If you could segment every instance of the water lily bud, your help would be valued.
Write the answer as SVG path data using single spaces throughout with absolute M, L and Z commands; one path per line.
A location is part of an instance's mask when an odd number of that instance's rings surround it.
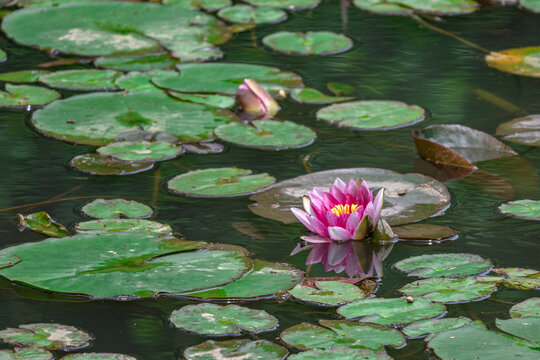
M 252 79 L 245 79 L 243 84 L 240 85 L 236 93 L 236 102 L 246 114 L 255 118 L 271 118 L 279 111 L 280 107 L 270 94 L 255 81 Z

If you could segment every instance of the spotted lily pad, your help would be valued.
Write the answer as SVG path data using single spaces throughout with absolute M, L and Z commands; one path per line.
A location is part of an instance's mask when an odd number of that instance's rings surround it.
M 48 89 L 43 87 L 26 85 L 17 85 L 5 84 L 5 91 L 0 91 L 0 107 L 17 108 L 25 109 L 29 106 L 42 106 L 60 98 L 60 94 L 52 89 Z
M 432 0 L 428 1 L 420 0 L 354 0 L 354 5 L 360 9 L 385 15 L 401 15 L 413 12 L 417 12 L 441 15 L 463 14 L 473 12 L 479 8 L 479 4 L 472 0 Z
M 165 91 L 162 89 L 157 87 L 151 80 L 153 77 L 166 76 L 170 76 L 177 73 L 171 70 L 151 70 L 146 72 L 131 71 L 124 75 L 117 78 L 115 82 L 116 86 L 127 91 L 132 91 L 159 92 L 163 93 Z
M 201 9 L 201 8 L 208 11 L 215 11 L 226 7 L 231 5 L 231 0 L 164 0 L 161 2 L 165 5 L 194 10 Z
M 242 277 L 252 266 L 252 261 L 237 249 L 224 246 L 219 250 L 191 251 L 207 247 L 205 243 L 185 241 L 149 233 L 114 233 L 85 234 L 57 239 L 52 238 L 35 243 L 28 243 L 0 250 L 0 254 L 16 254 L 22 258 L 21 263 L 9 268 L 0 269 L 0 274 L 8 279 L 17 283 L 55 292 L 75 293 L 95 298 L 127 299 L 141 297 L 150 297 L 158 293 L 173 293 L 190 292 L 220 286 Z M 50 261 L 60 255 L 63 261 Z
M 526 9 L 536 13 L 540 13 L 540 1 L 538 0 L 519 0 L 520 6 L 521 6 Z
M 177 176 L 168 181 L 167 185 L 169 190 L 173 193 L 186 196 L 203 197 L 222 197 L 241 196 L 250 194 L 261 191 L 275 182 L 275 178 L 266 173 L 258 174 L 252 174 L 251 170 L 241 169 L 234 167 L 228 167 L 224 168 L 215 168 L 191 171 Z
M 12 266 L 18 263 L 22 260 L 19 256 L 15 255 L 0 255 L 0 269 Z
M 60 324 L 46 323 L 23 324 L 16 328 L 8 328 L 0 331 L 0 339 L 5 342 L 17 346 L 24 346 L 41 348 L 49 350 L 60 350 L 69 351 L 89 346 L 89 343 L 92 338 L 85 332 L 74 327 Z
M 220 126 L 214 130 L 215 135 L 222 140 L 239 146 L 264 150 L 283 150 L 308 146 L 314 142 L 316 138 L 315 132 L 308 127 L 288 121 L 255 120 L 250 124 L 232 123 Z
M 450 254 L 432 254 L 410 257 L 393 264 L 395 268 L 408 274 L 408 276 L 417 276 L 421 278 L 450 277 L 461 277 L 478 274 L 489 270 L 492 266 L 492 262 L 477 255 L 461 253 L 452 253 Z
M 475 168 L 473 163 L 515 155 L 518 154 L 509 147 L 490 135 L 478 130 L 473 129 L 462 125 L 452 124 L 446 124 L 444 125 L 433 125 L 420 130 L 413 131 L 414 140 L 420 157 L 438 163 L 466 167 Z
M 24 83 L 37 82 L 41 75 L 50 73 L 50 71 L 42 70 L 23 70 L 19 71 L 4 73 L 0 73 L 0 80 L 2 81 L 20 83 Z
M 78 353 L 74 354 L 69 354 L 61 358 L 60 360 L 137 360 L 136 358 L 127 355 L 114 353 Z
M 101 57 L 95 60 L 94 63 L 96 67 L 104 68 L 123 71 L 139 71 L 166 70 L 173 69 L 178 61 L 170 57 L 168 53 L 159 53 L 157 54 L 137 55 Z
M 313 32 L 309 31 L 305 33 L 299 32 L 282 31 L 265 36 L 262 41 L 264 45 L 275 51 L 289 55 L 329 55 L 342 53 L 352 48 L 353 44 L 352 40 L 344 35 L 326 31 L 321 31 Z
M 504 275 L 502 283 L 505 287 L 510 288 L 522 290 L 530 290 L 540 288 L 540 272 L 535 270 L 518 268 L 502 268 L 498 269 L 493 269 L 492 271 L 500 275 Z
M 355 130 L 385 130 L 398 128 L 411 125 L 423 120 L 425 115 L 425 110 L 415 105 L 408 105 L 402 102 L 396 101 L 369 100 L 330 105 L 319 110 L 316 115 L 318 119 L 328 122 L 337 126 Z
M 124 161 L 97 154 L 85 154 L 74 157 L 70 162 L 69 165 L 81 172 L 93 175 L 129 175 L 149 170 L 154 167 L 154 162 L 142 162 Z
M 173 311 L 169 319 L 174 326 L 183 330 L 203 335 L 224 336 L 240 336 L 243 330 L 250 333 L 257 333 L 274 330 L 278 325 L 278 320 L 273 316 L 262 310 L 251 309 L 236 305 L 229 305 L 223 306 L 207 303 L 193 305 L 188 305 Z
M 313 8 L 319 4 L 321 0 L 245 0 L 250 4 L 259 7 L 270 7 L 285 8 L 291 10 L 297 10 Z
M 402 298 L 383 298 L 365 299 L 352 302 L 341 307 L 336 312 L 348 319 L 359 319 L 359 321 L 379 324 L 384 325 L 400 325 L 410 323 L 422 319 L 437 317 L 443 315 L 446 311 L 445 306 L 420 297 L 411 299 Z
M 317 172 L 301 176 L 280 182 L 268 190 L 251 197 L 256 203 L 249 206 L 250 210 L 260 216 L 287 223 L 293 223 L 297 220 L 290 210 L 293 207 L 302 208 L 302 197 L 315 186 L 327 191 L 338 176 L 346 182 L 350 179 L 363 178 L 369 185 L 370 189 L 385 188 L 385 196 L 382 215 L 390 225 L 398 225 L 424 219 L 437 214 L 448 206 L 450 199 L 450 195 L 444 185 L 429 177 L 418 174 L 402 174 L 388 170 L 373 168 L 352 168 L 350 169 L 340 169 Z
M 524 76 L 540 78 L 540 46 L 536 46 L 534 47 L 514 48 L 491 53 L 486 55 L 485 59 L 488 65 L 498 70 Z
M 200 344 L 190 347 L 185 350 L 183 355 L 186 360 L 235 360 L 239 359 L 252 360 L 260 359 L 271 360 L 283 360 L 288 355 L 288 351 L 283 347 L 265 340 L 257 340 L 251 341 L 247 339 L 237 339 L 239 340 L 216 341 L 210 340 Z
M 302 323 L 289 328 L 282 332 L 280 336 L 281 340 L 288 345 L 301 350 L 318 349 L 343 348 L 365 348 L 373 350 L 382 350 L 384 345 L 391 345 L 395 347 L 399 347 L 405 343 L 405 338 L 400 332 L 394 329 L 374 324 L 359 323 L 341 320 L 319 320 L 320 326 L 307 323 Z
M 330 96 L 324 94 L 315 89 L 309 88 L 299 88 L 291 90 L 291 97 L 296 101 L 301 103 L 316 104 L 325 104 L 346 101 L 352 100 L 352 97 Z
M 540 114 L 536 114 L 515 119 L 504 123 L 498 126 L 496 130 L 496 135 L 501 135 L 504 140 L 520 144 L 531 146 L 540 146 Z
M 334 349 L 327 349 L 325 350 L 321 349 L 304 351 L 297 354 L 292 355 L 287 358 L 290 360 L 355 360 L 359 359 L 370 360 L 393 360 L 385 351 L 375 351 L 367 349 L 344 349 L 336 348 Z
M 525 317 L 540 317 L 540 297 L 534 297 L 536 298 L 531 298 L 521 302 L 511 307 L 509 313 L 512 318 Z
M 171 159 L 179 156 L 182 152 L 182 147 L 168 142 L 156 142 L 141 141 L 137 142 L 115 142 L 99 148 L 97 150 L 98 153 L 105 156 L 110 156 L 117 159 L 128 161 L 162 161 Z
M 222 95 L 206 94 L 196 94 L 182 93 L 171 91 L 167 92 L 172 96 L 183 101 L 185 101 L 207 105 L 212 107 L 223 108 L 233 108 L 235 104 L 235 99 L 231 96 Z
M 74 230 L 78 233 L 93 233 L 116 232 L 131 232 L 154 233 L 167 235 L 173 232 L 172 228 L 168 225 L 153 221 L 141 219 L 101 219 L 99 220 L 95 220 L 77 223 Z
M 536 200 L 530 200 L 527 199 L 523 200 L 510 201 L 499 206 L 499 211 L 503 214 L 521 219 L 532 220 L 540 220 L 540 201 Z
M 23 347 L 21 348 L 16 348 L 13 350 L 3 349 L 5 350 L 0 350 L 0 360 L 53 360 L 54 358 L 52 354 L 48 351 L 40 348 L 36 348 L 28 347 L 30 348 Z
M 496 319 L 496 326 L 501 330 L 509 334 L 516 336 L 534 343 L 538 346 L 540 346 L 540 317 L 529 317 L 527 318 L 513 318 L 505 320 Z
M 391 228 L 393 231 L 400 239 L 408 240 L 431 241 L 441 241 L 455 239 L 459 235 L 457 231 L 449 227 L 432 224 L 409 224 Z
M 472 320 L 468 318 L 462 316 L 455 318 L 429 319 L 416 321 L 403 328 L 402 331 L 407 337 L 412 338 L 417 338 L 422 337 L 427 335 L 427 340 L 428 340 L 438 333 L 449 330 L 458 328 L 472 323 Z
M 236 23 L 247 24 L 251 23 L 258 24 L 274 24 L 287 20 L 287 13 L 283 10 L 270 7 L 255 7 L 243 4 L 237 4 L 220 10 L 217 15 L 221 18 L 227 21 Z
M 466 302 L 474 300 L 479 300 L 490 296 L 496 289 L 496 283 L 479 280 L 473 277 L 467 277 L 458 279 L 448 278 L 431 278 L 422 280 L 407 284 L 398 290 L 406 295 L 421 296 L 432 301 L 446 303 L 457 303 Z
M 45 108 L 35 112 L 32 118 L 32 124 L 41 133 L 61 140 L 84 144 L 101 146 L 113 141 L 118 134 L 133 130 L 148 130 L 154 132 L 163 131 L 171 133 L 177 136 L 184 142 L 197 142 L 201 140 L 214 138 L 213 129 L 218 126 L 238 119 L 234 114 L 226 110 L 207 107 L 202 105 L 184 102 L 176 100 L 163 93 L 137 92 L 139 93 L 98 93 L 75 96 L 65 100 L 54 102 Z
M 39 81 L 51 87 L 62 89 L 84 91 L 110 90 L 114 90 L 117 88 L 115 84 L 115 79 L 119 77 L 121 73 L 111 70 L 81 69 L 83 70 L 71 70 L 59 71 L 47 74 L 43 74 L 39 77 Z
M 95 199 L 81 208 L 82 213 L 90 217 L 98 219 L 114 219 L 123 218 L 138 219 L 150 217 L 153 213 L 152 207 L 136 201 L 131 201 L 123 199 Z
M 307 286 L 300 284 L 288 291 L 292 296 L 304 302 L 311 304 L 327 306 L 338 306 L 356 300 L 365 298 L 366 294 L 355 285 L 345 283 L 337 281 L 315 281 L 315 287 Z
M 62 237 L 69 236 L 70 233 L 63 225 L 51 218 L 47 212 L 39 212 L 26 215 L 18 214 L 17 216 L 19 224 L 22 228 L 30 230 L 47 236 L 54 237 Z

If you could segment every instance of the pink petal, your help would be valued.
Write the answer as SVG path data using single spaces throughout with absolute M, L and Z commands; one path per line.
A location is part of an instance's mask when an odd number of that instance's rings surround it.
M 377 224 L 380 214 L 381 213 L 384 201 L 384 188 L 380 190 L 376 196 L 374 201 L 373 202 L 373 206 L 374 208 L 372 217 L 374 226 Z
M 326 211 L 325 214 L 325 218 L 327 221 L 327 225 L 330 226 L 338 226 L 340 222 L 340 217 L 330 211 Z
M 343 241 L 350 240 L 352 234 L 345 229 L 340 227 L 335 226 L 333 227 L 328 227 L 328 231 L 329 235 L 332 239 L 332 240 L 339 241 Z
M 334 186 L 338 188 L 342 192 L 344 192 L 346 188 L 346 184 L 338 177 L 334 182 L 332 186 Z
M 308 214 L 304 211 L 300 209 L 296 208 L 290 208 L 293 213 L 304 225 L 309 230 L 318 234 L 321 236 L 328 236 L 328 231 L 326 226 L 320 221 L 316 218 Z
M 309 236 L 301 236 L 300 238 L 305 241 L 309 243 L 317 244 L 326 243 L 332 243 L 332 239 L 328 237 L 323 237 L 316 235 L 313 235 Z
M 359 189 L 359 197 L 361 198 L 360 203 L 365 204 L 372 201 L 372 193 L 369 189 L 368 185 L 366 181 L 362 181 L 362 182 Z
M 340 204 L 340 202 L 338 202 L 334 196 L 329 193 L 325 193 L 324 196 L 324 210 L 329 210 L 336 206 Z
M 329 191 L 332 196 L 340 203 L 344 203 L 345 199 L 344 193 L 337 187 L 336 186 L 332 186 Z
M 345 191 L 345 193 L 351 196 L 355 199 L 356 199 L 358 192 L 358 187 L 356 183 L 353 179 L 350 179 L 346 186 Z
M 341 228 L 346 228 L 346 224 L 348 219 L 350 216 L 350 214 L 344 213 L 346 214 L 342 214 L 339 218 L 339 221 L 338 226 L 343 227 Z
M 356 229 L 362 218 L 360 213 L 358 211 L 353 213 L 349 216 L 349 217 L 346 224 L 346 228 L 348 232 L 352 234 Z

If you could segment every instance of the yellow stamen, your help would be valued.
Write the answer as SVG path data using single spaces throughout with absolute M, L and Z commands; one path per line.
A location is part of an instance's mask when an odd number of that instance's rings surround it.
M 350 205 L 348 204 L 344 205 L 340 204 L 329 210 L 338 216 L 340 216 L 344 214 L 350 214 L 358 210 L 359 205 L 358 204 L 354 204 Z

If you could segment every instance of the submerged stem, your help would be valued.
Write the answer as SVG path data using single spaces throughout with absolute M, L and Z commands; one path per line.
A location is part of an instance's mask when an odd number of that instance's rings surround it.
M 86 196 L 80 196 L 65 198 L 55 199 L 51 199 L 39 202 L 22 205 L 1 209 L 0 208 L 0 212 L 4 212 L 18 209 L 38 206 L 48 204 L 61 202 L 81 199 L 85 199 L 106 198 L 117 198 L 117 196 L 88 195 Z M 143 200 L 147 201 L 150 199 L 144 198 L 132 198 L 135 200 Z

